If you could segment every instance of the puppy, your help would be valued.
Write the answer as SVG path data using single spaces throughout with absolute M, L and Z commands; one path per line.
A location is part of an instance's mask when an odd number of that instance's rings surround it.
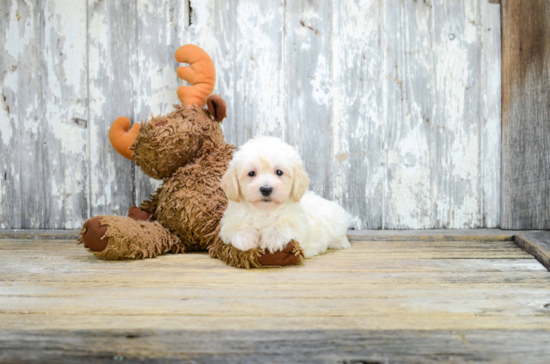
M 274 252 L 282 250 L 292 239 L 296 240 L 304 250 L 305 257 L 311 257 L 323 253 L 328 249 L 339 249 L 351 247 L 346 235 L 349 219 L 344 209 L 334 202 L 329 201 L 310 192 L 306 192 L 309 182 L 309 178 L 304 170 L 302 161 L 296 150 L 279 139 L 265 136 L 255 138 L 247 142 L 235 153 L 221 182 L 221 187 L 229 199 L 228 206 L 221 221 L 220 237 L 224 242 L 244 251 L 258 247 Z

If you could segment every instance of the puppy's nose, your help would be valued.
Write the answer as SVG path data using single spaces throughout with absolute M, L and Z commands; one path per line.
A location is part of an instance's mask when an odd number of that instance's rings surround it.
M 272 187 L 260 187 L 260 191 L 262 194 L 262 195 L 267 197 L 268 196 L 272 193 L 273 189 Z

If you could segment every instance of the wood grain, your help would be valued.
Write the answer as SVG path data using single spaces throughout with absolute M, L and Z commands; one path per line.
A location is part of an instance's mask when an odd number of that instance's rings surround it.
M 43 131 L 41 135 L 42 162 L 34 167 L 43 171 L 42 183 L 45 189 L 43 205 L 39 207 L 45 212 L 39 227 L 48 227 L 56 229 L 74 229 L 79 227 L 88 214 L 87 187 L 88 183 L 87 152 L 87 82 L 86 61 L 87 55 L 86 40 L 86 3 L 82 1 L 58 0 L 41 3 L 44 23 L 43 32 L 42 111 Z
M 546 231 L 528 231 L 517 235 L 514 238 L 515 243 L 525 251 L 532 255 L 542 264 L 550 271 L 550 233 Z
M 384 54 L 380 51 L 383 34 L 383 2 L 332 1 L 332 24 L 331 53 L 333 91 L 331 125 L 332 144 L 334 149 L 330 158 L 327 162 L 330 181 L 328 196 L 340 202 L 352 218 L 352 225 L 357 228 L 372 229 L 381 229 L 383 225 L 385 163 L 383 130 L 385 125 L 383 95 L 379 87 L 383 81 L 383 70 Z
M 150 323 L 145 328 L 153 328 L 168 317 L 185 322 L 186 328 L 200 329 L 208 319 L 219 318 L 218 329 L 250 329 L 266 318 L 260 327 L 280 330 L 286 325 L 280 318 L 292 319 L 301 328 L 337 328 L 341 319 L 349 328 L 428 329 L 513 329 L 542 328 L 549 323 L 540 316 L 547 302 L 549 275 L 545 268 L 511 241 L 427 242 L 353 242 L 351 249 L 331 252 L 308 260 L 304 266 L 285 269 L 263 269 L 250 271 L 231 268 L 205 254 L 170 255 L 148 260 L 123 262 L 102 261 L 72 243 L 61 241 L 17 241 L 3 240 L 0 244 L 0 329 L 12 328 L 14 318 L 19 317 L 18 328 L 39 329 L 43 326 L 42 316 L 57 317 L 49 322 L 51 329 L 64 329 L 71 325 L 76 329 L 104 328 L 113 326 L 118 318 L 134 318 L 143 326 L 141 318 L 150 317 Z M 77 316 L 83 320 L 71 323 L 67 316 Z M 509 299 L 512 292 L 518 299 Z M 459 306 L 449 304 L 461 301 Z
M 22 362 L 45 362 L 68 363 L 85 361 L 106 362 L 121 360 L 125 362 L 172 363 L 340 363 L 348 364 L 411 363 L 473 362 L 478 363 L 547 363 L 550 359 L 547 345 L 550 335 L 547 330 L 474 330 L 452 331 L 444 330 L 428 331 L 370 330 L 308 330 L 275 332 L 255 330 L 240 332 L 237 336 L 233 331 L 213 330 L 206 332 L 189 331 L 184 329 L 166 330 L 147 330 L 116 329 L 99 331 L 79 331 L 70 333 L 49 329 L 31 334 L 15 330 L 0 333 L 0 360 L 14 360 Z
M 230 107 L 223 128 L 228 142 L 240 145 L 256 135 L 267 134 L 281 137 L 300 150 L 311 178 L 311 189 L 342 204 L 351 215 L 353 227 L 360 229 L 400 229 L 497 227 L 500 222 L 500 5 L 478 0 L 442 1 L 337 1 L 259 2 L 243 0 L 170 1 L 142 0 L 135 2 L 94 0 L 35 2 L 11 1 L 1 3 L 0 41 L 6 51 L 0 58 L 0 78 L 4 97 L 0 97 L 0 228 L 77 228 L 87 217 L 99 214 L 126 214 L 128 206 L 146 198 L 160 182 L 151 180 L 112 150 L 107 137 L 110 123 L 122 114 L 137 122 L 171 110 L 176 87 L 184 82 L 177 80 L 172 52 L 183 43 L 199 44 L 212 56 L 217 68 L 216 93 L 221 93 Z
M 44 145 L 46 133 L 43 121 L 42 81 L 43 77 L 42 62 L 43 57 L 42 38 L 43 32 L 42 23 L 44 19 L 38 2 L 21 1 L 3 1 L 0 5 L 0 45 L 3 50 L 0 60 L 0 82 L 2 89 L 0 103 L 0 228 L 13 228 L 30 227 L 41 228 L 46 227 L 45 204 L 46 195 L 52 193 L 42 181 L 48 171 L 47 167 L 42 169 L 45 163 Z
M 481 50 L 479 77 L 479 97 L 481 116 L 481 127 L 482 139 L 481 143 L 482 187 L 483 200 L 482 227 L 495 227 L 500 226 L 501 216 L 501 119 L 501 90 L 502 86 L 501 77 L 501 21 L 500 5 L 480 0 L 480 22 L 478 26 L 478 32 L 480 32 Z
M 110 1 L 88 0 L 88 35 L 89 111 L 88 167 L 89 171 L 89 216 L 105 214 L 127 215 L 128 209 L 134 202 L 134 166 L 132 162 L 122 157 L 111 147 L 108 136 L 110 125 L 117 117 L 126 116 L 135 121 L 135 106 L 137 58 L 136 53 L 136 25 L 137 3 L 120 0 Z
M 550 275 L 543 266 L 509 240 L 425 241 L 386 241 L 352 242 L 352 248 L 328 253 L 308 260 L 303 266 L 274 269 L 243 270 L 231 268 L 205 254 L 168 255 L 148 260 L 117 262 L 99 260 L 71 241 L 10 240 L 0 240 L 0 361 L 13 362 L 113 361 L 122 359 L 132 362 L 332 362 L 405 363 L 455 361 L 545 363 L 550 355 L 548 347 L 548 302 Z
M 308 0 L 299 2 L 287 2 L 285 10 L 285 48 L 283 52 L 285 56 L 286 104 L 286 108 L 284 116 L 286 124 L 285 135 L 285 141 L 297 148 L 303 159 L 305 168 L 310 176 L 310 190 L 328 196 L 334 176 L 329 173 L 328 167 L 335 156 L 332 135 L 331 115 L 333 111 L 332 82 L 332 65 L 330 48 L 332 27 L 331 2 L 327 0 L 319 1 Z
M 438 226 L 433 217 L 434 203 L 432 193 L 433 185 L 437 180 L 433 168 L 434 151 L 432 144 L 432 124 L 439 122 L 432 115 L 435 101 L 433 79 L 434 69 L 433 30 L 431 26 L 433 22 L 433 7 L 427 2 L 402 1 L 394 0 L 385 3 L 384 33 L 384 88 L 383 92 L 384 114 L 387 120 L 384 130 L 385 160 L 385 196 L 384 229 L 397 229 L 426 228 Z
M 502 81 L 503 85 L 502 124 L 502 216 L 501 227 L 512 229 L 550 229 L 550 196 L 548 192 L 550 188 L 550 95 L 547 91 L 550 87 L 550 7 L 547 1 L 537 0 L 526 2 L 515 0 L 504 0 L 502 4 Z
M 241 145 L 256 135 L 270 135 L 282 138 L 285 134 L 287 118 L 285 118 L 286 82 L 285 72 L 289 64 L 284 58 L 285 25 L 285 1 L 278 0 L 265 2 L 251 1 L 240 1 L 235 3 L 234 22 L 234 38 L 232 44 L 236 51 L 235 58 L 231 60 L 233 77 L 235 81 L 232 98 L 234 111 L 233 120 L 228 121 L 227 126 L 234 130 L 233 139 L 227 140 L 236 145 Z

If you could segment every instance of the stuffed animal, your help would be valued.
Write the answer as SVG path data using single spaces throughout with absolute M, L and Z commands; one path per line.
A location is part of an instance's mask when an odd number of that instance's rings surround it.
M 144 201 L 140 207 L 131 206 L 128 217 L 114 216 L 97 216 L 89 219 L 84 223 L 79 240 L 90 252 L 103 259 L 135 259 L 152 258 L 165 253 L 178 253 L 208 251 L 212 257 L 217 258 L 232 266 L 244 268 L 301 264 L 303 260 L 303 253 L 298 243 L 291 240 L 283 251 L 273 252 L 256 249 L 242 251 L 222 242 L 219 236 L 219 222 L 227 206 L 227 198 L 220 186 L 221 178 L 227 169 L 235 146 L 225 143 L 220 124 L 226 114 L 226 104 L 220 96 L 211 95 L 215 84 L 215 67 L 209 55 L 198 46 L 186 45 L 177 50 L 175 57 L 179 63 L 188 63 L 189 67 L 178 67 L 177 75 L 192 85 L 179 87 L 177 94 L 183 105 L 175 105 L 175 110 L 165 116 L 154 117 L 145 124 L 135 124 L 130 128 L 130 120 L 125 117 L 117 118 L 111 127 L 109 136 L 113 148 L 123 156 L 132 160 L 150 177 L 163 180 L 162 186 L 158 188 L 148 201 Z

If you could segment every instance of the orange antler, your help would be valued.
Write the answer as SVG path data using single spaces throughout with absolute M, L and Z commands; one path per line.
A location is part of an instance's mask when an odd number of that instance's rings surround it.
M 177 72 L 178 76 L 183 79 L 192 84 L 192 86 L 183 86 L 179 87 L 177 93 L 180 100 L 184 106 L 196 105 L 201 106 L 205 105 L 207 96 L 213 92 L 216 79 L 216 75 L 214 63 L 208 54 L 202 48 L 189 44 L 181 47 L 176 51 L 175 56 L 176 60 L 181 63 L 188 63 L 189 67 L 178 67 Z
M 115 150 L 124 157 L 128 159 L 133 160 L 131 147 L 140 129 L 140 124 L 136 123 L 130 128 L 131 122 L 129 118 L 125 117 L 118 117 L 113 123 L 110 129 L 109 134 L 109 138 L 112 145 Z

